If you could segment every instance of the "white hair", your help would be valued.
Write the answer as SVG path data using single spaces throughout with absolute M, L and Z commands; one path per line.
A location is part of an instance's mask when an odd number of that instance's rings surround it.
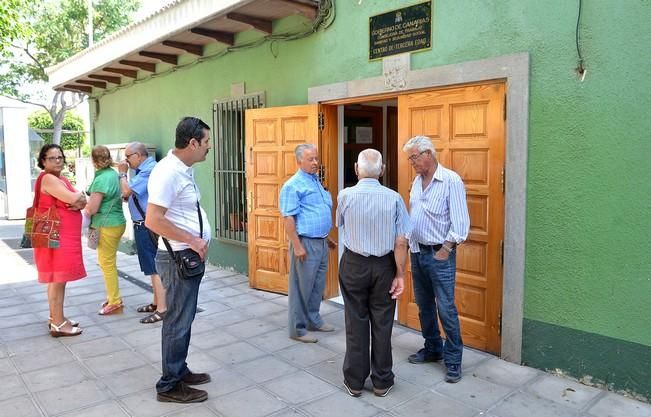
M 433 158 L 436 156 L 436 152 L 435 148 L 430 139 L 426 136 L 418 135 L 420 136 L 415 136 L 408 140 L 403 147 L 403 151 L 408 152 L 414 148 L 416 148 L 418 152 L 430 151 Z
M 382 157 L 381 153 L 374 149 L 365 149 L 359 153 L 357 163 L 357 168 L 359 177 L 368 178 L 379 178 L 382 172 Z
M 303 144 L 297 145 L 294 152 L 295 156 L 298 161 L 302 160 L 303 156 L 303 151 L 307 149 L 313 150 L 317 149 L 315 145 L 307 143 Z

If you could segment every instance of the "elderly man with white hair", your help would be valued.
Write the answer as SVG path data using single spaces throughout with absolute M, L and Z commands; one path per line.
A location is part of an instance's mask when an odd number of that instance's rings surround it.
M 456 383 L 461 379 L 461 367 L 463 348 L 460 326 L 455 300 L 456 247 L 464 241 L 468 235 L 470 223 L 464 185 L 459 175 L 453 171 L 444 167 L 437 161 L 435 149 L 429 138 L 425 136 L 415 136 L 404 145 L 403 150 L 417 175 L 411 187 L 410 200 L 410 211 L 411 233 L 409 237 L 412 275 L 415 299 L 418 306 L 422 334 L 425 340 L 424 347 L 408 358 L 409 362 L 416 364 L 439 361 L 443 359 L 447 369 L 445 382 Z M 438 324 L 439 318 L 445 332 L 446 340 L 444 345 L 441 337 Z
M 403 292 L 409 222 L 407 210 L 400 194 L 381 185 L 378 180 L 384 170 L 381 153 L 373 149 L 366 149 L 359 154 L 355 169 L 359 180 L 357 185 L 342 190 L 338 197 L 338 205 L 336 213 L 336 223 L 340 230 L 345 250 L 340 262 L 339 274 L 340 286 L 344 300 L 346 331 L 346 352 L 343 367 L 344 385 L 348 393 L 354 397 L 360 396 L 366 379 L 371 373 L 374 395 L 383 397 L 387 395 L 394 384 L 392 364 L 391 336 L 397 297 Z M 369 359 L 369 343 L 371 350 Z

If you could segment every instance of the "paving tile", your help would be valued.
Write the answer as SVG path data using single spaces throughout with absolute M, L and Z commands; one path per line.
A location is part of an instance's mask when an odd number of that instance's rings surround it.
M 651 404 L 644 403 L 618 395 L 611 393 L 607 393 L 604 397 L 598 400 L 589 410 L 590 415 L 597 417 L 651 417 Z
M 187 359 L 188 368 L 195 372 L 209 372 L 219 368 L 223 366 L 223 363 L 211 356 L 207 353 L 201 352 L 189 352 Z
M 297 342 L 289 338 L 287 330 L 281 329 L 259 335 L 249 340 L 249 342 L 266 351 L 271 352 L 275 352 L 293 345 Z
M 23 374 L 23 377 L 30 391 L 35 392 L 43 391 L 57 387 L 63 387 L 71 385 L 91 379 L 86 370 L 78 362 L 71 362 L 69 363 L 59 364 L 51 367 L 30 372 Z
M 258 301 L 251 304 L 240 307 L 241 311 L 254 317 L 262 318 L 275 313 L 282 312 L 286 312 L 286 308 L 270 301 L 262 301 L 258 300 Z
M 581 409 L 603 391 L 583 385 L 565 378 L 561 378 L 543 373 L 542 377 L 530 384 L 527 388 L 528 391 L 540 397 L 545 398 L 568 407 L 576 409 Z
M 275 326 L 259 319 L 250 319 L 229 326 L 223 327 L 223 330 L 231 334 L 240 338 L 251 338 L 258 335 L 279 329 Z
M 252 388 L 247 390 L 227 394 L 209 402 L 208 406 L 214 409 L 222 415 L 232 417 L 262 417 L 285 408 L 286 404 L 259 388 Z
M 145 345 L 149 345 L 152 341 L 161 340 L 161 327 L 160 323 L 144 325 L 139 323 L 141 327 L 137 330 L 121 336 L 124 341 L 133 347 Z
M 133 349 L 143 356 L 149 363 L 153 363 L 160 364 L 162 357 L 161 346 L 159 341 L 151 345 L 147 346 L 140 346 Z
M 4 416 L 17 417 L 41 417 L 41 414 L 36 406 L 28 396 L 22 396 L 9 399 L 4 401 L 0 401 L 0 408 Z
M 4 376 L 2 379 L 2 389 L 0 389 L 0 401 L 28 394 L 28 391 L 19 375 L 11 375 L 9 376 Z
M 130 347 L 119 338 L 113 337 L 102 337 L 95 339 L 68 346 L 69 348 L 74 354 L 83 359 L 87 359 L 92 357 L 101 356 L 114 352 L 127 349 Z
M 288 327 L 288 314 L 286 310 L 282 311 L 260 318 L 279 327 L 286 328 Z M 276 300 L 272 300 L 272 304 L 273 302 Z
M 176 403 L 158 402 L 156 399 L 156 392 L 153 386 L 150 389 L 141 391 L 137 393 L 124 397 L 120 398 L 119 401 L 127 410 L 129 415 L 140 417 L 156 417 L 166 415 L 173 412 L 178 412 L 186 409 L 190 406 Z
M 460 382 L 453 384 L 442 382 L 438 384 L 434 387 L 435 391 L 473 407 L 480 409 L 487 409 L 497 403 L 511 392 L 511 388 L 489 382 L 471 375 L 464 375 Z
M 221 299 L 226 299 L 232 297 L 238 296 L 243 294 L 242 291 L 235 289 L 231 287 L 221 287 L 223 288 L 218 288 L 214 290 L 214 292 L 217 296 L 223 298 Z
M 237 275 L 237 272 L 233 271 L 225 270 L 218 269 L 213 271 L 206 272 L 206 278 L 222 278 Z
M 272 379 L 298 371 L 296 367 L 290 365 L 283 361 L 272 356 L 266 356 L 239 364 L 233 366 L 238 372 L 246 376 L 252 380 L 258 383 L 264 382 Z
M 46 325 L 43 325 L 42 329 L 46 330 L 43 334 L 36 337 L 7 342 L 6 347 L 9 353 L 13 355 L 18 355 L 34 353 L 41 353 L 53 348 L 62 346 L 61 341 L 66 338 L 53 338 L 47 333 Z M 77 337 L 72 337 L 69 339 L 73 339 Z
M 94 325 L 87 327 L 82 326 L 83 333 L 79 336 L 73 337 L 60 338 L 60 343 L 67 345 L 72 345 L 106 337 L 112 334 L 101 325 Z
M 423 347 L 424 343 L 424 340 L 420 332 L 416 332 L 412 330 L 401 333 L 392 337 L 392 345 L 411 351 L 414 353 Z
M 344 359 L 344 355 L 338 355 L 334 357 L 310 367 L 306 369 L 306 371 L 326 381 L 335 386 L 341 385 L 343 380 L 343 373 L 342 368 Z
M 431 387 L 443 380 L 445 373 L 444 365 L 438 363 L 412 364 L 407 362 L 403 362 L 393 366 L 393 370 L 396 376 L 418 385 L 425 387 Z
M 237 342 L 240 339 L 230 334 L 225 332 L 220 329 L 220 330 L 209 332 L 205 332 L 197 334 L 193 334 L 191 340 L 191 346 L 197 347 L 201 349 L 208 349 L 220 346 L 222 346 Z
M 99 388 L 94 381 L 82 381 L 84 382 L 67 387 L 62 388 L 58 387 L 47 391 L 40 392 L 35 394 L 39 402 L 46 410 L 50 414 L 58 414 L 101 402 L 108 399 L 108 394 L 105 389 Z
M 305 405 L 300 406 L 300 409 L 307 411 L 311 416 L 318 417 L 334 417 L 349 416 L 362 417 L 373 416 L 382 411 L 368 403 L 363 401 L 359 398 L 354 398 L 340 391 L 334 393 Z
M 11 375 L 19 373 L 18 372 L 12 361 L 9 357 L 5 357 L 7 358 L 0 359 L 0 377 L 7 375 Z
M 240 312 L 236 310 L 227 311 L 206 316 L 206 318 L 210 320 L 212 324 L 215 328 L 218 328 L 247 320 L 249 320 L 251 317 Z
M 480 411 L 448 398 L 435 393 L 429 393 L 424 395 L 420 395 L 397 407 L 390 412 L 397 416 L 420 417 L 432 417 L 433 410 L 436 410 L 436 415 L 448 417 L 471 417 L 476 415 Z M 527 414 L 523 414 L 518 417 L 529 417 Z
M 200 405 L 193 406 L 184 409 L 176 413 L 166 415 L 166 417 L 214 417 L 218 416 L 206 405 L 202 404 Z
M 346 335 L 344 331 L 338 331 L 333 333 L 315 333 L 319 340 L 319 345 L 327 348 L 335 352 L 340 353 L 345 353 L 346 349 Z
M 129 417 L 125 410 L 115 401 L 107 401 L 87 408 L 79 409 L 62 415 L 62 417 Z
M 287 408 L 271 415 L 270 417 L 305 417 L 309 415 L 305 412 L 298 409 L 291 408 Z
M 210 351 L 210 355 L 211 355 L 222 362 L 228 364 L 232 364 L 246 361 L 265 355 L 265 352 L 245 342 L 239 342 L 217 348 Z
M 274 297 L 271 301 L 275 303 L 283 306 L 288 307 L 288 297 L 285 295 L 281 295 L 281 297 L 275 298 Z
M 113 352 L 97 357 L 91 358 L 85 361 L 85 363 L 92 372 L 99 377 L 120 371 L 140 367 L 146 364 L 145 360 L 135 351 L 127 349 L 121 351 Z
M 48 334 L 46 323 L 39 322 L 39 323 L 28 324 L 23 326 L 10 328 L 5 332 L 0 333 L 0 338 L 5 342 L 15 341 L 32 337 L 39 336 L 47 335 L 49 338 L 49 332 Z
M 230 296 L 220 301 L 223 303 L 234 308 L 237 307 L 243 307 L 260 301 L 259 299 L 250 294 L 245 294 L 239 293 L 241 294 Z
M 16 366 L 20 372 L 29 372 L 35 370 L 71 362 L 76 360 L 72 353 L 64 346 L 59 344 L 58 346 L 54 346 L 46 351 L 38 352 L 41 354 L 29 353 L 14 356 L 13 359 Z M 48 354 L 42 354 L 46 352 Z
M 524 392 L 517 392 L 508 397 L 494 408 L 490 410 L 490 413 L 498 417 L 572 417 L 576 416 L 576 411 L 546 399 Z
M 209 300 L 207 301 L 201 301 L 197 304 L 203 311 L 197 314 L 201 315 L 199 316 L 213 314 L 231 310 L 231 307 L 223 303 L 217 301 Z
M 120 397 L 136 393 L 148 389 L 153 389 L 161 374 L 157 369 L 150 365 L 140 367 L 114 373 L 103 377 L 102 381 L 114 395 Z
M 494 356 L 484 352 L 479 351 L 465 347 L 463 351 L 462 366 L 462 371 L 465 372 L 478 366 L 483 363 L 495 357 Z
M 479 365 L 472 372 L 472 374 L 483 379 L 506 386 L 515 388 L 520 387 L 540 375 L 540 371 L 526 367 L 507 362 L 498 358 L 493 358 Z
M 265 300 L 271 300 L 282 297 L 286 297 L 285 295 L 266 291 L 261 290 L 257 290 L 251 294 L 255 296 L 256 297 Z
M 292 364 L 298 367 L 304 368 L 334 357 L 338 354 L 337 353 L 318 345 L 318 343 L 310 343 L 294 342 L 295 345 L 274 353 L 283 358 Z
M 360 399 L 380 409 L 387 410 L 391 409 L 419 395 L 429 395 L 429 391 L 425 388 L 401 379 L 395 379 L 394 386 L 386 397 L 379 397 L 375 396 L 372 390 L 372 384 L 369 379 L 365 387 L 365 390 Z
M 200 386 L 201 389 L 207 391 L 210 399 L 218 397 L 228 393 L 234 392 L 254 385 L 253 381 L 229 367 L 223 367 L 211 372 L 211 382 Z
M 295 373 L 277 378 L 265 384 L 265 388 L 277 395 L 289 403 L 300 403 L 321 397 L 331 391 L 335 391 L 335 387 L 304 371 L 300 371 Z

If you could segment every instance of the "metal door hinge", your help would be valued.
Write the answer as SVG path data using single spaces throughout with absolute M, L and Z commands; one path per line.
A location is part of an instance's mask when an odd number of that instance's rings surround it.
M 507 118 L 507 97 L 508 96 L 504 95 L 503 110 L 503 120 L 506 120 Z
M 502 239 L 500 242 L 500 262 L 502 266 L 504 262 L 504 242 Z
M 498 322 L 497 332 L 501 337 L 502 331 L 502 314 L 501 311 L 498 315 Z
M 323 131 L 325 126 L 325 119 L 324 114 L 323 112 L 319 112 L 318 115 L 318 127 L 319 131 Z
M 505 193 L 505 166 L 503 166 L 501 173 L 501 185 L 502 193 Z

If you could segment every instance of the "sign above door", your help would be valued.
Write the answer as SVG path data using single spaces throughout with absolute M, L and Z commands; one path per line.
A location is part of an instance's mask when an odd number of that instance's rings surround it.
M 373 60 L 398 54 L 423 50 L 431 48 L 432 27 L 431 14 L 431 0 L 423 3 L 417 4 L 370 17 L 369 22 L 369 59 Z

